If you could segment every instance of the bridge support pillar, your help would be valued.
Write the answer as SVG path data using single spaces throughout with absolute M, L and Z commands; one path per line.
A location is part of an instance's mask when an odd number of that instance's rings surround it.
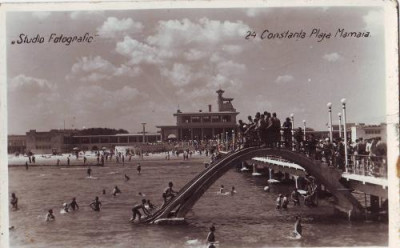
M 272 177 L 273 171 L 270 167 L 269 169 L 269 179 L 274 179 Z
M 380 201 L 378 196 L 370 195 L 370 199 L 371 211 L 372 213 L 376 213 L 379 212 L 380 205 Z
M 298 188 L 298 178 L 300 177 L 295 175 L 293 176 L 295 180 L 295 186 L 297 190 Z

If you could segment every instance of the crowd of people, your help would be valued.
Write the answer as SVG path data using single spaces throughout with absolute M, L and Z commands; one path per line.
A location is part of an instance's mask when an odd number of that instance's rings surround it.
M 263 113 L 257 112 L 254 118 L 249 116 L 246 124 L 242 119 L 238 123 L 239 137 L 237 140 L 239 147 L 249 147 L 253 146 L 283 148 L 291 149 L 305 154 L 309 157 L 316 160 L 321 160 L 329 166 L 335 167 L 345 171 L 345 159 L 346 155 L 345 150 L 347 148 L 349 168 L 354 171 L 363 169 L 366 174 L 377 176 L 382 174 L 382 170 L 386 170 L 386 160 L 385 158 L 387 151 L 386 143 L 378 137 L 366 140 L 361 137 L 354 142 L 348 141 L 346 146 L 341 136 L 334 139 L 317 137 L 311 132 L 305 132 L 300 126 L 295 130 L 289 117 L 282 124 L 276 113 L 271 114 L 266 111 Z

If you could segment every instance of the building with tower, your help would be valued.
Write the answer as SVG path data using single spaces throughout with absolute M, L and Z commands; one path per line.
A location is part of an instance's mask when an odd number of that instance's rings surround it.
M 172 115 L 176 117 L 176 125 L 164 126 L 156 126 L 162 130 L 160 130 L 161 138 L 162 141 L 173 140 L 185 141 L 192 140 L 206 140 L 215 138 L 218 135 L 231 136 L 232 132 L 236 130 L 236 118 L 239 113 L 232 105 L 233 98 L 227 98 L 223 97 L 224 90 L 220 89 L 216 92 L 218 95 L 217 100 L 218 110 L 213 112 L 212 105 L 208 105 L 208 112 L 199 111 L 197 112 L 182 112 L 178 109 L 176 113 Z

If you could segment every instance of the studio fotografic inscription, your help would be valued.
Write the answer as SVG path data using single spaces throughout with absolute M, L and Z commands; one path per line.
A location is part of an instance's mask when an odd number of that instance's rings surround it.
M 31 36 L 27 34 L 21 33 L 18 37 L 17 39 L 11 41 L 12 46 L 13 45 L 18 44 L 18 45 L 25 44 L 37 44 L 50 43 L 67 45 L 68 46 L 74 43 L 86 44 L 94 42 L 94 38 L 98 36 L 97 34 L 95 35 L 91 35 L 90 33 L 86 33 L 82 35 L 66 35 L 62 34 L 52 33 L 50 35 L 44 36 L 37 34 L 33 36 Z
M 304 39 L 314 39 L 318 42 L 326 41 L 333 38 L 340 38 L 344 39 L 355 38 L 367 38 L 371 37 L 370 31 L 350 31 L 343 28 L 339 28 L 333 32 L 329 32 L 323 31 L 319 28 L 313 28 L 311 31 L 307 32 L 302 29 L 294 31 L 291 30 L 279 31 L 278 32 L 266 29 L 261 32 L 257 32 L 252 30 L 247 31 L 245 37 L 246 40 L 252 40 L 257 39 L 266 40 L 285 39 L 298 41 Z

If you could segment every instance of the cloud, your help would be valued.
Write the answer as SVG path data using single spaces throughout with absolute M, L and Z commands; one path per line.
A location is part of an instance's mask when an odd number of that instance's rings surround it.
M 178 63 L 174 63 L 174 64 L 171 70 L 169 70 L 165 68 L 161 69 L 161 75 L 164 76 L 169 79 L 172 84 L 179 87 L 187 85 L 191 83 L 191 82 L 195 77 L 191 70 L 189 66 Z
M 324 59 L 330 62 L 335 62 L 342 58 L 338 53 L 334 52 L 332 53 L 326 54 L 323 56 L 323 60 Z
M 193 22 L 187 19 L 178 20 L 160 21 L 155 34 L 147 38 L 147 42 L 152 45 L 167 48 L 179 48 L 190 45 L 201 43 L 216 43 L 233 39 L 234 40 L 241 39 L 245 33 L 249 28 L 247 25 L 240 21 L 235 22 L 225 21 L 210 20 L 204 17 L 195 22 Z
M 152 64 L 158 64 L 162 62 L 164 58 L 169 58 L 173 57 L 173 53 L 171 51 L 159 49 L 155 47 L 149 45 L 135 40 L 128 36 L 125 36 L 124 40 L 117 43 L 116 47 L 116 51 L 120 54 L 130 58 L 129 63 L 135 65 L 143 63 Z
M 128 34 L 134 34 L 142 32 L 142 31 L 144 27 L 142 23 L 140 22 L 134 22 L 131 18 L 127 18 L 123 19 L 120 20 L 115 17 L 108 17 L 101 27 L 97 28 L 98 32 L 98 33 L 101 37 L 108 38 L 114 38 L 120 35 L 124 36 Z
M 371 10 L 365 15 L 362 18 L 365 25 L 365 31 L 371 32 L 372 35 L 376 35 L 377 32 L 382 32 L 383 30 L 383 21 L 384 17 L 382 11 Z
M 128 66 L 123 64 L 118 67 L 114 65 L 108 61 L 99 56 L 93 57 L 83 57 L 77 62 L 72 66 L 71 71 L 65 78 L 70 81 L 77 79 L 82 82 L 98 82 L 102 80 L 109 80 L 115 77 L 125 76 L 132 77 L 138 76 L 142 72 L 140 68 L 136 67 L 132 68 Z
M 197 49 L 190 49 L 189 51 L 185 52 L 184 51 L 184 56 L 186 60 L 191 61 L 195 61 L 200 60 L 205 58 L 209 55 L 208 52 L 199 50 Z
M 275 81 L 277 83 L 285 83 L 290 82 L 294 80 L 294 77 L 291 75 L 281 75 L 277 77 Z
M 51 14 L 51 12 L 45 11 L 35 11 L 37 12 L 33 12 L 32 15 L 32 16 L 41 20 L 47 19 Z
M 243 47 L 238 45 L 223 45 L 222 48 L 222 50 L 227 52 L 228 53 L 232 55 L 236 55 L 242 52 L 243 51 Z
M 41 92 L 48 91 L 52 90 L 55 86 L 54 84 L 45 79 L 35 78 L 27 76 L 23 74 L 21 74 L 11 79 L 8 84 L 8 90 L 11 92 L 23 92 L 33 94 L 31 95 L 37 94 Z

